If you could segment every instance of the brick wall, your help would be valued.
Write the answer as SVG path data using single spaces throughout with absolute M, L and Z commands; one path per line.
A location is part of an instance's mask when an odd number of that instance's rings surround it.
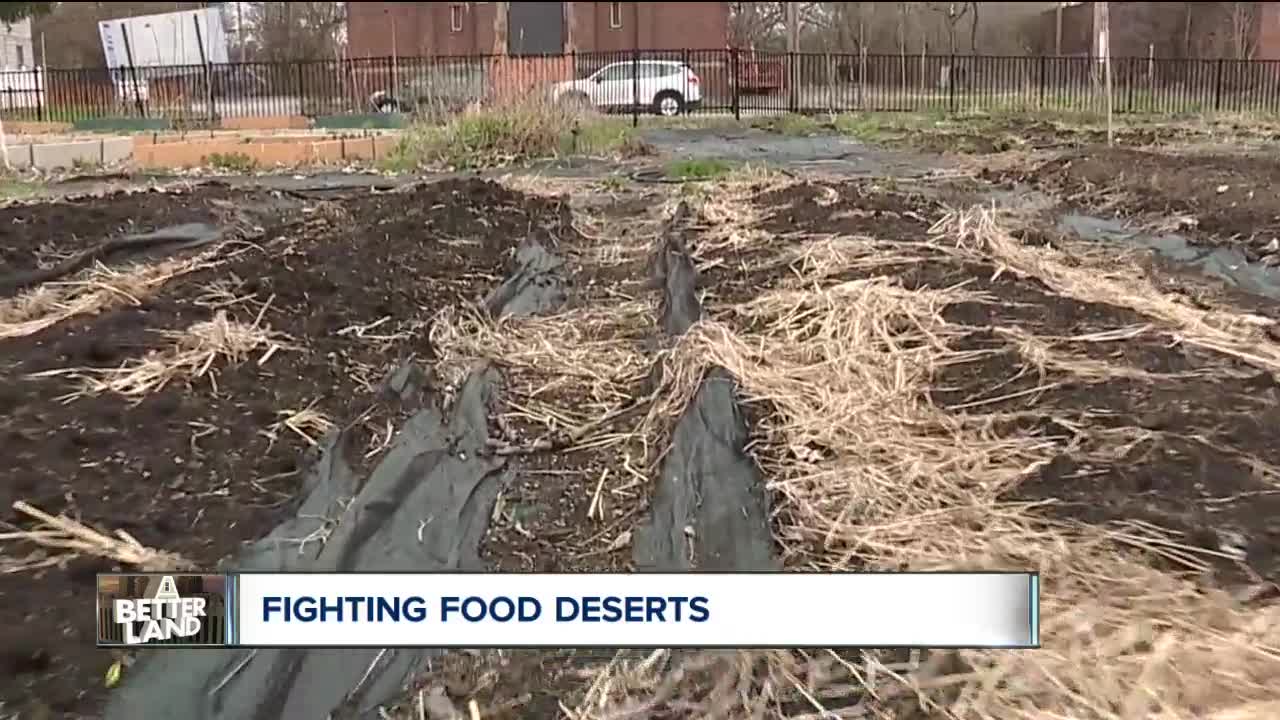
M 576 2 L 574 8 L 578 31 L 577 49 L 584 52 L 597 51 L 604 52 L 628 50 L 638 47 L 642 49 L 724 49 L 728 42 L 729 7 L 726 2 L 646 2 L 642 3 Z M 613 28 L 611 8 L 617 4 L 622 26 Z
M 395 51 L 400 56 L 491 54 L 495 47 L 494 22 L 499 3 L 348 2 L 349 55 L 354 58 L 391 56 L 392 52 L 392 29 L 394 25 Z M 571 4 L 568 34 L 571 47 L 579 52 L 631 50 L 638 45 L 642 49 L 723 49 L 727 46 L 729 11 L 727 2 L 626 2 L 618 4 L 622 17 L 622 28 L 611 27 L 609 2 L 575 2 Z M 462 30 L 452 31 L 451 20 L 454 6 L 462 13 Z

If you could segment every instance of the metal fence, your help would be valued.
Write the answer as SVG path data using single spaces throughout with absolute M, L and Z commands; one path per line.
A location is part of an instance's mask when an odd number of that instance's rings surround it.
M 676 105 L 680 112 L 742 116 L 788 113 L 1033 111 L 1100 112 L 1106 110 L 1102 62 L 1089 57 L 959 56 L 769 53 L 743 50 L 610 52 L 524 57 L 499 56 L 413 57 L 107 69 L 43 69 L 0 72 L 0 115 L 7 119 L 73 122 L 101 118 L 154 118 L 195 125 L 210 124 L 229 118 L 351 115 L 382 112 L 449 113 L 474 103 L 498 103 L 571 88 L 597 106 L 616 106 L 636 114 L 658 109 L 657 95 L 676 93 L 685 101 Z M 1112 60 L 1112 101 L 1114 112 L 1165 114 L 1215 112 L 1270 114 L 1280 112 L 1280 61 L 1257 60 L 1116 58 Z M 650 62 L 685 64 L 692 72 L 682 76 L 655 77 Z

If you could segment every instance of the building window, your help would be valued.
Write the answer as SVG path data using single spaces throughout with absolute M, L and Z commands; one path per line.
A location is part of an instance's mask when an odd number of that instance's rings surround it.
M 450 27 L 452 32 L 457 33 L 462 31 L 463 25 L 462 19 L 463 11 L 463 6 L 460 4 L 454 4 L 450 6 Z
M 622 27 L 622 2 L 609 2 L 610 16 L 610 27 L 616 29 Z
M 25 49 L 23 45 L 19 44 L 16 47 L 16 55 L 17 63 L 18 67 L 25 67 Z

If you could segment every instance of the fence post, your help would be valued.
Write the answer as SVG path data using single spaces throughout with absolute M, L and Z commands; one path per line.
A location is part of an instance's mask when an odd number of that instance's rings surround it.
M 681 61 L 684 68 L 692 69 L 690 63 L 690 52 L 688 48 L 684 48 L 681 54 Z M 682 94 L 687 100 L 690 93 L 689 81 L 687 71 L 683 74 L 684 80 L 684 85 L 682 89 Z M 691 111 L 686 104 L 685 113 L 689 114 Z
M 740 91 L 739 83 L 740 79 L 739 66 L 739 52 L 737 48 L 730 48 L 730 86 L 732 95 L 731 104 L 733 114 L 736 122 L 741 120 L 740 103 L 739 97 Z
M 1039 91 L 1038 106 L 1040 110 L 1044 109 L 1047 86 L 1047 56 L 1041 55 L 1039 59 L 1039 77 L 1038 81 L 1039 87 Z
M 949 61 L 947 77 L 948 87 L 949 113 L 954 115 L 956 111 L 956 101 L 955 90 L 957 75 L 955 63 L 956 57 L 953 50 L 950 56 Z
M 632 75 L 633 93 L 632 112 L 633 128 L 638 127 L 640 103 L 639 84 L 639 59 L 640 51 L 638 46 L 633 49 L 632 60 Z
M 788 95 L 788 112 L 793 114 L 798 111 L 798 82 L 800 73 L 797 64 L 799 57 L 798 52 L 791 51 L 787 53 L 787 63 L 788 73 L 787 77 Z
M 1220 58 L 1216 62 L 1216 72 L 1214 96 L 1214 111 L 1217 112 L 1220 110 L 1222 94 L 1224 60 Z
M 1127 86 L 1127 100 L 1125 112 L 1132 113 L 1135 111 L 1134 106 L 1135 102 L 1134 95 L 1135 91 L 1134 86 L 1135 84 L 1134 79 L 1137 73 L 1136 64 L 1139 58 L 1128 58 L 1125 63 L 1126 67 L 1126 72 L 1124 76 Z
M 306 115 L 307 104 L 306 93 L 304 82 L 304 75 L 302 65 L 302 61 L 296 61 L 295 65 L 297 77 L 299 105 L 298 108 L 299 115 Z
M 44 121 L 44 108 L 43 95 L 46 83 L 42 81 L 41 72 L 41 68 L 33 68 L 33 88 L 35 96 L 37 115 L 37 121 Z

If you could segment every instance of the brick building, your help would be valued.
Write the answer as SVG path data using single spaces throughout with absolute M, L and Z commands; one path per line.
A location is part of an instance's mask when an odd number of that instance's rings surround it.
M 725 2 L 353 2 L 347 4 L 350 58 L 399 56 L 498 55 L 528 55 L 627 50 L 724 49 L 729 38 L 729 4 Z

